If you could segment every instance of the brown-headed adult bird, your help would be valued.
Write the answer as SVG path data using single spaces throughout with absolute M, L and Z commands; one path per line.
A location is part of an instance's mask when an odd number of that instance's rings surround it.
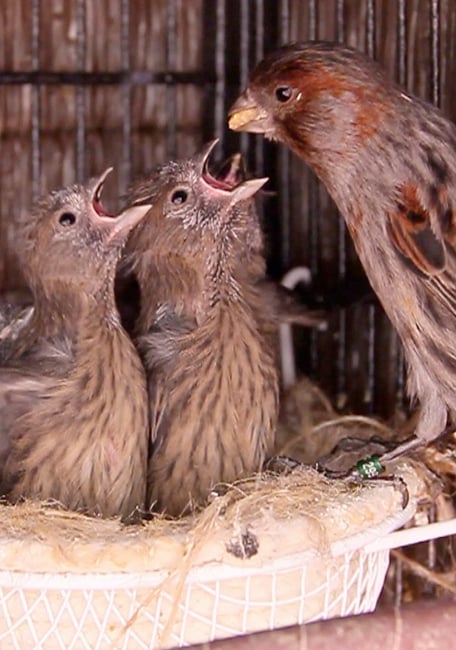
M 56 500 L 69 508 L 96 515 L 128 517 L 145 504 L 148 439 L 148 412 L 146 378 L 143 367 L 134 345 L 121 327 L 114 299 L 114 280 L 117 261 L 129 231 L 147 213 L 147 206 L 133 207 L 116 217 L 109 215 L 102 206 L 100 196 L 108 171 L 85 186 L 77 185 L 53 192 L 38 202 L 19 234 L 19 248 L 25 275 L 34 297 L 34 308 L 30 318 L 14 340 L 7 359 L 0 369 L 0 429 L 1 491 L 13 503 L 24 497 Z
M 402 341 L 409 369 L 408 392 L 422 403 L 415 439 L 395 450 L 397 454 L 439 436 L 447 427 L 455 425 L 456 405 L 456 233 L 455 209 L 456 199 L 456 128 L 438 109 L 408 93 L 388 78 L 380 66 L 363 54 L 342 45 L 324 42 L 307 42 L 287 45 L 268 55 L 252 72 L 248 86 L 231 108 L 229 122 L 231 128 L 263 134 L 288 146 L 313 169 L 325 185 L 344 217 L 370 282 Z
M 219 180 L 209 173 L 207 162 L 216 140 L 190 159 L 169 162 L 156 170 L 149 178 L 132 186 L 128 196 L 128 205 L 151 203 L 152 207 L 144 220 L 133 231 L 128 242 L 127 251 L 141 291 L 141 312 L 138 325 L 139 343 L 149 380 L 151 431 L 151 454 L 149 466 L 149 501 L 155 509 L 176 516 L 205 503 L 213 487 L 220 482 L 230 482 L 261 469 L 264 459 L 272 452 L 278 408 L 278 377 L 273 340 L 274 334 L 261 288 L 265 272 L 262 233 L 257 219 L 253 219 L 249 204 L 267 179 L 247 180 L 234 185 L 229 179 Z

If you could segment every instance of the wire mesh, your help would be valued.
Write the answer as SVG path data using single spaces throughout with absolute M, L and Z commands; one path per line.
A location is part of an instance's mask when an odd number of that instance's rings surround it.
M 299 556 L 285 567 L 269 566 L 237 570 L 230 566 L 223 574 L 217 566 L 188 577 L 177 599 L 174 591 L 166 587 L 163 576 L 112 574 L 71 575 L 21 574 L 16 577 L 10 572 L 0 572 L 0 645 L 11 648 L 40 647 L 100 649 L 113 647 L 130 649 L 178 647 L 265 629 L 372 611 L 375 607 L 389 562 L 388 550 L 366 555 L 359 551 L 352 551 L 328 563 Z
M 349 303 L 331 319 L 327 332 L 296 332 L 295 344 L 300 370 L 311 376 L 344 409 L 390 416 L 404 403 L 403 357 L 396 336 L 375 300 L 360 304 L 357 299 L 367 291 L 364 276 L 343 222 L 317 179 L 286 149 L 250 135 L 227 132 L 226 111 L 247 78 L 249 70 L 265 51 L 289 40 L 315 38 L 338 40 L 366 51 L 384 64 L 389 74 L 414 93 L 439 105 L 448 116 L 456 117 L 455 59 L 456 5 L 452 0 L 327 0 L 229 0 L 100 0 L 94 3 L 87 0 L 22 0 L 0 3 L 0 128 L 3 152 L 0 164 L 0 289 L 7 290 L 24 286 L 14 248 L 16 224 L 27 216 L 32 199 L 56 186 L 82 179 L 113 163 L 117 170 L 116 185 L 109 190 L 112 203 L 132 178 L 168 157 L 192 154 L 202 141 L 220 137 L 219 157 L 239 148 L 246 154 L 252 171 L 271 176 L 270 188 L 278 193 L 261 207 L 268 240 L 268 270 L 277 278 L 294 265 L 305 265 L 312 270 L 315 291 L 329 306 Z

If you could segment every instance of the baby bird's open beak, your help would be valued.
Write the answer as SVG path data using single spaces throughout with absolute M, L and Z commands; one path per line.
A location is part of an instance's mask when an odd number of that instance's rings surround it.
M 226 189 L 232 189 L 244 180 L 245 180 L 247 176 L 243 156 L 239 151 L 215 166 L 212 173 L 215 178 L 221 183 L 225 185 Z
M 210 141 L 204 145 L 200 152 L 193 157 L 194 162 L 199 168 L 201 174 L 204 174 L 207 167 L 209 158 L 211 153 L 219 141 L 219 139 L 217 138 Z
M 201 168 L 201 182 L 203 191 L 207 192 L 216 197 L 225 199 L 231 204 L 248 199 L 258 192 L 259 189 L 268 181 L 267 177 L 256 179 L 244 180 L 244 175 L 242 167 L 242 156 L 236 154 L 227 161 L 227 172 L 220 171 L 214 175 L 209 170 L 209 157 L 218 140 L 213 140 L 204 147 L 200 154 Z
M 151 205 L 146 203 L 129 207 L 122 212 L 118 216 L 109 213 L 104 208 L 101 201 L 101 194 L 107 177 L 114 168 L 111 167 L 106 169 L 94 183 L 91 196 L 91 217 L 95 225 L 102 226 L 107 235 L 107 241 L 124 240 L 129 232 L 134 228 L 150 209 Z
M 151 205 L 144 204 L 142 205 L 135 205 L 126 209 L 117 216 L 113 221 L 115 221 L 108 238 L 111 241 L 118 238 L 125 239 L 128 233 L 140 222 L 150 209 Z
M 246 200 L 254 196 L 264 185 L 268 181 L 268 177 L 264 177 L 260 178 L 256 178 L 247 180 L 243 182 L 236 187 L 231 191 L 232 197 L 232 202 L 235 203 Z

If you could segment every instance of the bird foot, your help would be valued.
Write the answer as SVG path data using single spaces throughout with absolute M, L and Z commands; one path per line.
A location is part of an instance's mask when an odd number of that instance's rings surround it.
M 381 476 L 385 470 L 378 456 L 375 455 L 361 460 L 351 470 L 344 472 L 321 469 L 325 476 L 332 479 L 346 479 L 350 484 L 358 486 L 366 483 L 366 481 L 373 482 L 377 485 L 383 484 L 387 486 L 391 486 L 396 490 L 400 491 L 402 496 L 402 507 L 405 508 L 408 504 L 410 498 L 408 488 L 402 477 L 393 474 L 391 475 Z
M 279 455 L 267 459 L 264 463 L 262 468 L 264 472 L 270 472 L 276 474 L 282 474 L 286 475 L 290 473 L 299 467 L 310 467 L 307 465 L 290 457 Z
M 383 484 L 391 486 L 396 490 L 400 491 L 402 495 L 402 507 L 405 508 L 409 501 L 409 492 L 406 484 L 402 477 L 395 475 L 380 476 L 385 472 L 385 468 L 381 462 L 381 458 L 375 454 L 357 462 L 355 467 L 350 468 L 348 471 L 343 471 L 326 469 L 317 463 L 314 467 L 328 478 L 335 479 L 345 479 L 350 483 L 354 485 L 362 485 L 366 480 L 373 481 L 378 485 Z M 286 456 L 273 456 L 265 461 L 263 467 L 263 471 L 269 471 L 278 474 L 288 474 L 300 467 L 310 467 L 306 464 Z
M 143 511 L 137 506 L 130 514 L 122 517 L 120 522 L 125 525 L 144 525 L 144 521 L 146 518 L 145 514 L 149 514 Z
M 367 478 L 368 482 L 374 482 L 377 486 L 379 485 L 392 486 L 395 491 L 400 491 L 402 498 L 402 508 L 405 509 L 409 502 L 410 496 L 407 484 L 402 477 L 392 474 L 393 475 L 379 476 L 379 475 L 368 477 Z M 356 472 L 356 469 L 347 479 L 356 485 L 365 484 L 366 481 L 366 477 Z

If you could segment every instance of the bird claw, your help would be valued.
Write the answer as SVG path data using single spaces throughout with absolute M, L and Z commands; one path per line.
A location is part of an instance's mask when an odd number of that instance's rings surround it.
M 409 503 L 410 497 L 408 487 L 406 483 L 402 477 L 394 474 L 390 475 L 372 477 L 367 480 L 371 481 L 375 481 L 376 485 L 392 486 L 395 491 L 400 491 L 402 498 L 402 508 L 405 509 Z M 358 484 L 364 483 L 365 477 L 358 475 L 354 481 Z
M 400 491 L 402 496 L 402 508 L 405 509 L 409 502 L 410 497 L 407 485 L 403 478 L 394 474 L 385 476 L 381 476 L 385 469 L 379 457 L 375 455 L 358 461 L 356 466 L 347 471 L 335 471 L 326 469 L 321 467 L 317 467 L 327 478 L 334 479 L 345 479 L 353 485 L 358 486 L 363 484 L 367 481 L 375 481 L 377 485 L 384 484 Z
M 286 475 L 289 474 L 296 469 L 300 467 L 308 467 L 308 465 L 287 456 L 278 455 L 269 458 L 265 461 L 262 468 L 264 472 L 270 472 L 276 474 L 282 474 Z
M 146 513 L 142 511 L 137 507 L 136 507 L 133 512 L 128 515 L 122 517 L 120 522 L 124 525 L 141 525 L 141 526 L 145 525 L 144 522 Z
M 211 491 L 207 497 L 208 503 L 212 503 L 217 498 L 225 496 L 228 492 L 232 486 L 232 485 L 225 483 L 219 483 L 212 487 Z

